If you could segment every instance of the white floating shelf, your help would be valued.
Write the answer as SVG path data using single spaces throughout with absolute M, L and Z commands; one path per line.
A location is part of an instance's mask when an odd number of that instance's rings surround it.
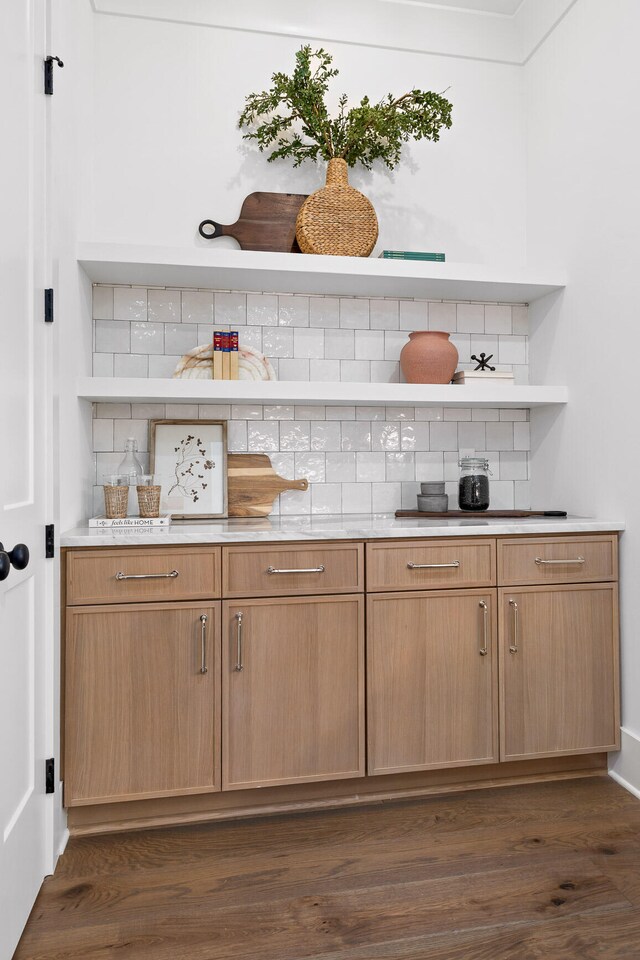
M 104 378 L 88 377 L 77 380 L 77 393 L 80 398 L 96 402 L 213 403 L 254 403 L 280 405 L 311 404 L 338 406 L 345 405 L 479 407 L 525 408 L 568 403 L 568 389 L 563 386 L 520 386 L 422 385 L 390 383 L 373 383 L 286 381 L 220 381 L 192 379 Z
M 322 256 L 223 249 L 214 245 L 186 249 L 85 242 L 78 245 L 78 261 L 92 282 L 144 286 L 195 287 L 243 291 L 376 297 L 395 297 L 449 300 L 528 303 L 565 287 L 565 278 L 557 274 L 551 276 L 532 269 L 445 262 L 413 262 L 367 258 Z

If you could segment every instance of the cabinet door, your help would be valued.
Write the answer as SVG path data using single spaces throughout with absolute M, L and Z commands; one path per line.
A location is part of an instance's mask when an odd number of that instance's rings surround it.
M 500 589 L 501 760 L 509 760 L 619 749 L 617 587 L 614 583 L 585 585 L 519 588 L 515 591 Z
M 467 590 L 408 594 L 382 594 L 368 598 L 367 659 L 368 773 L 379 774 L 494 762 L 498 758 L 497 712 L 496 591 Z
M 361 596 L 245 600 L 223 605 L 223 790 L 352 777 L 364 775 L 364 602 Z
M 65 804 L 70 805 L 204 792 L 219 790 L 219 656 L 219 604 L 134 604 L 68 608 L 67 613 L 65 724 Z

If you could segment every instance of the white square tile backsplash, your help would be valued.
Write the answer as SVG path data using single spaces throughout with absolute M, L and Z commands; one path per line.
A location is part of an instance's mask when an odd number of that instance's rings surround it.
M 195 417 L 227 420 L 230 452 L 266 452 L 281 475 L 310 479 L 308 492 L 285 492 L 274 505 L 274 514 L 392 512 L 400 506 L 414 508 L 420 480 L 444 480 L 454 508 L 456 504 L 459 454 L 474 452 L 491 460 L 491 507 L 529 507 L 529 414 L 527 410 L 361 406 L 329 407 L 318 405 L 230 405 L 114 404 L 94 404 L 95 510 L 102 511 L 102 477 L 118 468 L 126 437 L 137 437 L 143 465 L 148 470 L 148 424 L 150 419 Z M 212 339 L 214 326 L 239 327 L 240 344 L 253 346 L 270 358 L 279 379 L 363 382 L 399 382 L 398 358 L 411 330 L 440 329 L 449 332 L 460 353 L 460 367 L 472 369 L 471 353 L 492 353 L 498 370 L 513 370 L 516 383 L 528 383 L 528 315 L 526 305 L 515 305 L 313 296 L 165 288 L 138 288 L 95 285 L 93 293 L 94 343 L 94 376 L 170 377 L 183 353 Z

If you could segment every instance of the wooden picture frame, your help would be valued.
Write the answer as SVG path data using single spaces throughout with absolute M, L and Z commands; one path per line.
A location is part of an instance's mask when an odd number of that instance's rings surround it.
M 226 518 L 228 514 L 227 465 L 227 422 L 222 420 L 167 419 L 150 421 L 150 471 L 162 488 L 161 499 L 161 512 L 170 514 L 174 520 L 201 520 Z

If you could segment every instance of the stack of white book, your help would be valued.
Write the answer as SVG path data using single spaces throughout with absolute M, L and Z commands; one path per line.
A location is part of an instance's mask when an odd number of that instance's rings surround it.
M 481 371 L 472 370 L 474 371 L 459 371 L 455 373 L 452 382 L 455 384 L 471 384 L 476 385 L 481 384 L 485 384 L 498 385 L 496 384 L 511 385 L 514 383 L 514 376 L 512 372 L 503 372 L 487 370 Z
M 135 517 L 117 518 L 108 518 L 105 516 L 90 518 L 88 522 L 88 527 L 112 527 L 131 528 L 167 526 L 171 524 L 171 515 L 167 514 L 152 518 Z

